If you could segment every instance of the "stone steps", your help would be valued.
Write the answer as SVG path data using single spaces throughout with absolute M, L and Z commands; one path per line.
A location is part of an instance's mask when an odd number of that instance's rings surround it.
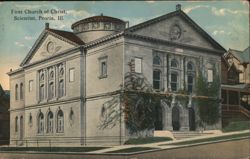
M 199 137 L 200 136 L 211 135 L 214 133 L 206 132 L 202 132 L 192 131 L 194 132 L 190 131 L 173 131 L 172 133 L 175 139 L 177 140 L 189 138 Z

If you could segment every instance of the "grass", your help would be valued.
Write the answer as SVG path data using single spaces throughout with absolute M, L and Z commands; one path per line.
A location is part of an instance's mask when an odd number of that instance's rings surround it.
M 52 148 L 48 147 L 26 147 L 28 148 L 24 147 L 0 147 L 0 151 L 28 151 L 45 152 L 88 152 L 102 149 L 109 148 L 107 147 L 50 147 Z
M 173 145 L 181 145 L 194 144 L 206 142 L 218 141 L 220 140 L 233 139 L 241 137 L 245 137 L 249 136 L 250 138 L 250 134 L 248 131 L 247 133 L 237 134 L 223 136 L 213 137 L 201 139 L 197 139 L 190 141 L 184 141 L 170 144 Z M 169 144 L 164 144 L 166 145 L 162 145 L 160 146 L 171 145 Z
M 234 121 L 236 122 L 231 122 L 229 125 L 222 129 L 224 130 L 221 131 L 226 132 L 238 131 L 245 130 L 250 130 L 250 121 Z
M 125 145 L 129 145 L 136 144 L 134 145 L 142 144 L 146 144 L 160 142 L 167 141 L 171 141 L 172 139 L 168 137 L 145 137 L 147 138 L 142 138 L 130 139 L 125 142 Z
M 155 150 L 158 148 L 144 147 L 131 147 L 133 148 L 129 148 L 117 150 L 108 152 L 106 153 L 127 153 L 138 152 L 150 150 Z

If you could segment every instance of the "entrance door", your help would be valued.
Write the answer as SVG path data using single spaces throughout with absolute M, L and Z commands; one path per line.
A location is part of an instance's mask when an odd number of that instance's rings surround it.
M 156 109 L 155 113 L 156 111 L 155 116 L 155 120 L 154 127 L 155 125 L 155 130 L 162 130 L 163 129 L 162 114 L 162 109 L 160 105 L 159 104 L 156 108 Z
M 189 108 L 189 127 L 190 131 L 195 131 L 196 127 L 195 122 L 195 112 L 193 108 Z
M 175 106 L 174 108 L 173 106 L 172 113 L 172 126 L 174 131 L 179 131 L 180 129 L 180 114 L 179 110 L 177 106 Z

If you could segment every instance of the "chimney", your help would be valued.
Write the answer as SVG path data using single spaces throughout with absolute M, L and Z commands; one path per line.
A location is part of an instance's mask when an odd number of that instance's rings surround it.
M 181 10 L 181 4 L 177 4 L 176 7 L 176 11 Z
M 45 29 L 49 29 L 49 23 L 45 23 Z

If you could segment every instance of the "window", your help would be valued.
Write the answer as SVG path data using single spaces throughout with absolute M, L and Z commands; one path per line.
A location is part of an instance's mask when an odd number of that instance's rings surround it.
M 191 93 L 193 92 L 193 85 L 194 79 L 192 75 L 188 75 L 188 80 L 187 78 L 188 84 L 188 92 Z
M 47 117 L 47 133 L 53 133 L 53 114 L 50 110 Z
M 15 89 L 15 99 L 18 100 L 18 84 L 16 84 Z
M 20 99 L 23 99 L 23 83 L 21 83 L 20 86 Z
M 33 80 L 30 80 L 29 83 L 29 91 L 30 93 L 33 89 Z
M 40 112 L 38 116 L 38 133 L 40 134 L 44 132 L 44 116 L 42 112 Z
M 69 71 L 69 82 L 73 82 L 75 77 L 74 76 L 75 69 L 73 68 L 72 67 Z
M 60 69 L 60 71 L 59 71 L 59 76 L 63 76 L 64 75 L 64 69 L 63 68 Z M 62 66 L 61 66 L 62 67 Z
M 53 79 L 54 77 L 54 72 L 52 70 L 50 73 L 50 79 Z
M 207 78 L 208 82 L 213 82 L 213 70 L 209 69 L 207 71 Z
M 174 72 L 172 72 L 171 75 L 171 90 L 173 91 L 177 91 L 178 85 L 178 74 Z
M 159 56 L 154 56 L 153 60 L 153 64 L 156 65 L 161 65 L 161 60 Z
M 31 127 L 32 125 L 32 116 L 30 112 L 28 123 Z
M 194 71 L 193 63 L 192 62 L 188 62 L 187 66 L 187 70 L 190 71 Z
M 107 74 L 107 65 L 105 61 L 101 62 L 101 74 L 102 76 L 106 76 Z
M 176 59 L 172 59 L 174 60 L 171 60 L 171 67 L 177 68 L 178 67 L 178 63 Z
M 106 78 L 107 76 L 107 56 L 99 58 L 99 61 L 100 65 L 99 63 L 100 67 L 99 65 L 100 69 L 100 73 L 99 78 Z
M 64 118 L 63 111 L 61 110 L 59 110 L 57 114 L 57 132 L 59 133 L 63 133 L 64 131 Z
M 160 70 L 154 70 L 153 73 L 153 87 L 154 89 L 158 89 L 159 90 L 161 86 L 161 74 Z
M 40 96 L 40 100 L 44 100 L 45 96 L 44 92 L 45 94 L 44 85 L 43 83 L 41 86 L 40 84 L 40 90 L 39 94 Z
M 16 115 L 15 122 L 15 132 L 18 132 L 18 117 Z
M 41 81 L 45 80 L 44 79 L 44 73 L 41 73 L 40 78 Z
M 52 81 L 49 85 L 49 89 L 48 96 L 49 94 L 49 99 L 52 99 L 54 96 L 54 83 Z
M 63 97 L 64 95 L 64 80 L 60 80 L 59 85 L 59 97 Z
M 142 73 L 142 59 L 140 58 L 135 58 L 135 72 L 138 73 Z

